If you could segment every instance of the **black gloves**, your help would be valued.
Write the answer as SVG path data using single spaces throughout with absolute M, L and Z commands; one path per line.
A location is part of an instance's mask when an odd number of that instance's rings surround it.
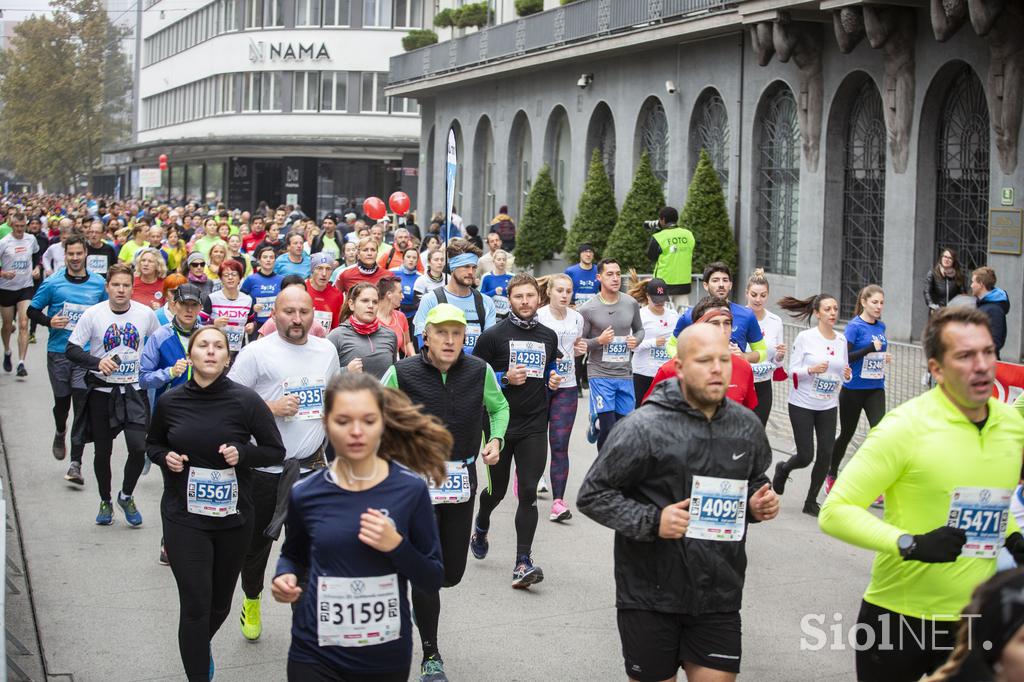
M 1024 537 L 1020 532 L 1015 532 L 1006 538 L 1005 542 L 1005 546 L 1019 567 L 1024 567 Z
M 925 563 L 943 563 L 955 561 L 959 556 L 963 546 L 966 542 L 966 534 L 964 530 L 946 526 L 942 526 L 927 533 L 914 536 L 915 545 L 905 556 L 905 560 L 917 561 Z

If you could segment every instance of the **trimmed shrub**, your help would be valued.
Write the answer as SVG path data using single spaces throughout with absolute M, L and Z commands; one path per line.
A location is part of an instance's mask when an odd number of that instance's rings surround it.
M 595 148 L 593 152 L 583 192 L 580 198 L 576 214 L 566 239 L 564 257 L 570 263 L 578 262 L 578 246 L 582 243 L 589 243 L 594 247 L 598 257 L 603 256 L 610 234 L 615 226 L 618 215 L 613 191 L 602 160 L 600 150 Z
M 518 16 L 523 17 L 543 11 L 543 0 L 515 0 L 515 8 Z
M 566 236 L 564 215 L 558 201 L 549 166 L 545 164 L 540 170 L 527 197 L 523 215 L 517 230 L 514 254 L 518 265 L 534 268 L 543 261 L 551 258 L 563 248 Z
M 424 47 L 438 42 L 438 36 L 433 30 L 425 29 L 414 29 L 401 39 L 404 51 L 410 51 Z
M 738 248 L 730 223 L 724 195 L 718 175 L 714 169 L 706 150 L 702 150 L 694 175 L 688 190 L 687 199 L 681 214 L 679 225 L 688 229 L 693 233 L 696 242 L 693 259 L 693 271 L 699 273 L 708 264 L 719 260 L 728 264 L 733 273 L 734 280 L 740 280 L 737 273 L 738 261 Z
M 624 272 L 633 267 L 639 272 L 650 272 L 652 265 L 646 254 L 651 234 L 643 225 L 644 220 L 657 220 L 659 210 L 666 204 L 661 183 L 653 173 L 648 153 L 643 151 L 633 181 L 608 242 L 606 257 L 616 258 Z

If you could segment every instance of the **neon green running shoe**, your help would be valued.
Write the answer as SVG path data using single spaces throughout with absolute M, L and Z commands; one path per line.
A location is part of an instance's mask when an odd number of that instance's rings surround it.
M 240 620 L 241 630 L 243 635 L 247 640 L 252 641 L 258 640 L 262 631 L 261 616 L 261 595 L 255 599 L 243 598 L 242 610 Z

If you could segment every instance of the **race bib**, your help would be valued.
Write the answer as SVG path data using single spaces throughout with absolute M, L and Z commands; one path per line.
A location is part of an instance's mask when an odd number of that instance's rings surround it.
M 61 311 L 60 315 L 69 319 L 65 330 L 70 331 L 75 329 L 83 313 L 88 309 L 88 305 L 65 302 Z
M 743 539 L 745 528 L 745 519 L 747 491 L 747 481 L 703 476 L 694 476 L 690 499 L 690 521 L 686 534 L 686 538 L 716 541 L 737 542 Z
M 219 292 L 223 289 L 223 285 L 219 279 L 212 280 L 212 286 L 211 293 Z
M 527 378 L 543 378 L 546 355 L 543 343 L 530 341 L 509 341 L 509 366 L 524 365 Z
M 558 375 L 563 377 L 567 377 L 573 374 L 575 369 L 575 364 L 573 359 L 561 359 L 556 361 L 555 370 Z
M 196 467 L 190 467 L 187 486 L 187 513 L 213 517 L 222 517 L 237 514 L 238 490 L 237 476 L 233 467 L 226 469 L 211 469 Z
M 31 262 L 31 258 L 17 258 L 12 261 L 12 265 L 11 270 L 18 272 L 23 272 L 28 270 Z
M 590 300 L 594 298 L 595 294 L 591 293 L 575 293 L 575 305 L 580 306 L 586 303 Z
M 243 345 L 245 332 L 244 326 L 236 324 L 229 324 L 224 328 L 228 341 L 229 351 L 233 352 L 237 352 L 241 350 Z
M 751 365 L 755 382 L 760 382 L 772 379 L 775 369 L 775 365 L 771 362 L 764 362 Z
M 829 400 L 835 397 L 839 390 L 842 384 L 842 380 L 840 376 L 833 374 L 818 374 L 813 376 L 812 391 L 815 398 L 821 400 Z
M 467 324 L 466 329 L 466 334 L 464 344 L 464 350 L 467 354 L 471 354 L 475 346 L 481 332 L 480 324 Z
M 296 421 L 316 419 L 322 418 L 326 383 L 324 377 L 292 377 L 284 381 L 283 386 L 286 395 L 292 394 L 297 396 L 299 403 L 298 412 L 290 417 L 286 417 L 284 421 Z
M 665 346 L 652 346 L 650 352 L 651 360 L 659 362 L 664 362 L 670 359 Z
M 325 333 L 331 331 L 333 320 L 333 314 L 329 311 L 314 310 L 314 322 L 322 327 Z
M 104 378 L 107 383 L 118 384 L 136 384 L 139 380 L 139 355 L 137 351 L 125 347 L 121 347 L 116 349 L 105 357 L 112 359 L 114 355 L 118 355 L 120 360 L 118 367 L 114 372 Z
M 886 352 L 871 352 L 864 356 L 860 374 L 861 378 L 867 380 L 880 380 L 885 378 L 885 368 L 886 364 L 885 360 Z
M 964 530 L 967 536 L 967 540 L 962 549 L 961 556 L 980 558 L 995 558 L 1004 544 L 1012 492 L 1010 489 L 966 487 L 958 487 L 953 492 L 947 525 Z
M 447 477 L 441 486 L 435 486 L 433 481 L 428 481 L 430 497 L 433 505 L 462 503 L 468 501 L 471 495 L 471 487 L 468 468 L 466 462 L 460 461 L 448 461 L 447 466 Z
M 496 314 L 502 316 L 507 315 L 510 311 L 510 303 L 508 297 L 501 295 L 495 295 L 491 297 L 495 307 Z
M 256 312 L 258 317 L 263 318 L 269 317 L 272 311 L 277 296 L 257 296 L 255 298 Z
M 360 647 L 384 643 L 399 639 L 401 627 L 399 599 L 399 584 L 397 574 L 360 578 L 320 577 L 317 583 L 318 645 L 325 646 Z
M 99 253 L 94 255 L 88 255 L 86 261 L 86 267 L 89 272 L 105 275 L 108 269 L 108 257 Z
M 626 337 L 622 336 L 615 336 L 610 343 L 605 346 L 603 354 L 603 361 L 610 363 L 625 363 L 629 361 L 630 355 L 630 351 L 626 342 Z

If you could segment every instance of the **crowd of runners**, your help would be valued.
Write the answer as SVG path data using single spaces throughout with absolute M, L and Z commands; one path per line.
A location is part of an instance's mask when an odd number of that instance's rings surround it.
M 508 562 L 512 588 L 528 590 L 546 577 L 532 549 L 540 521 L 538 490 L 552 493 L 548 519 L 557 524 L 571 518 L 569 445 L 581 398 L 589 405 L 581 425 L 597 453 L 574 502 L 577 511 L 614 530 L 617 619 L 627 679 L 646 682 L 675 679 L 681 667 L 693 682 L 733 680 L 740 670 L 746 535 L 779 515 L 792 471 L 812 466 L 809 489 L 794 509 L 816 518 L 823 532 L 877 554 L 857 622 L 864 640 L 855 660 L 858 680 L 1024 680 L 1024 589 L 1021 487 L 1024 420 L 1020 410 L 992 398 L 999 339 L 990 314 L 953 298 L 988 301 L 996 280 L 988 267 L 964 274 L 948 250 L 930 274 L 926 299 L 935 306 L 922 338 L 933 389 L 886 414 L 885 388 L 892 355 L 886 335 L 883 288 L 865 282 L 852 320 L 842 321 L 834 295 L 772 298 L 766 273 L 756 269 L 743 281 L 723 262 L 704 267 L 700 295 L 659 278 L 639 277 L 582 243 L 575 266 L 541 279 L 515 269 L 513 224 L 504 209 L 490 228 L 370 220 L 354 213 L 309 219 L 293 206 L 241 211 L 194 204 L 175 207 L 71 197 L 8 196 L 0 209 L 0 298 L 5 371 L 28 376 L 28 347 L 46 326 L 47 372 L 53 391 L 53 457 L 69 461 L 64 479 L 78 487 L 92 475 L 100 498 L 94 523 L 140 525 L 158 512 L 164 538 L 153 554 L 171 568 L 181 601 L 177 643 L 188 680 L 210 680 L 216 674 L 210 641 L 227 618 L 241 576 L 241 636 L 260 639 L 267 564 L 275 554 L 271 598 L 294 605 L 287 679 L 383 682 L 409 679 L 415 629 L 422 648 L 420 682 L 447 681 L 438 633 L 442 590 L 460 584 L 471 557 L 487 560 L 493 512 L 512 492 L 516 543 Z M 774 464 L 767 433 L 775 382 L 786 382 L 795 454 Z M 151 464 L 163 473 L 160 510 L 140 510 L 132 493 Z M 784 341 L 782 318 L 768 307 L 809 323 L 789 348 Z M 112 452 L 120 435 L 128 452 L 115 495 Z M 848 451 L 862 411 L 874 428 L 855 454 Z M 886 647 L 889 634 L 905 629 L 915 635 Z M 82 469 L 89 443 L 94 454 L 91 475 Z

